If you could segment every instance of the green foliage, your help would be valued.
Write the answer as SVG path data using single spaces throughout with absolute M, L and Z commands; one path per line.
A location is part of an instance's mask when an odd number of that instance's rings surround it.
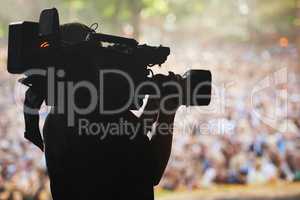
M 169 8 L 169 3 L 168 1 L 160 0 L 143 0 L 143 11 L 145 14 L 145 16 L 150 17 L 160 15 L 165 15 L 170 11 Z
M 296 1 L 294 0 L 286 0 L 282 1 L 274 0 L 265 0 L 260 2 L 260 3 L 256 5 L 256 16 L 260 25 L 265 27 L 266 29 L 266 26 L 271 28 L 274 29 L 279 32 L 286 33 L 290 32 L 294 27 L 294 21 L 296 18 L 295 13 L 296 15 Z
M 47 7 L 55 7 L 59 8 L 61 16 L 63 22 L 67 21 L 76 20 L 89 24 L 94 22 L 98 22 L 105 25 L 103 29 L 109 28 L 111 30 L 119 31 L 122 24 L 131 24 L 134 29 L 139 29 L 139 24 L 141 20 L 150 20 L 159 19 L 163 24 L 166 17 L 171 15 L 176 17 L 176 23 L 178 26 L 189 25 L 191 29 L 199 28 L 203 27 L 208 29 L 212 32 L 224 32 L 224 34 L 231 31 L 231 34 L 252 32 L 266 34 L 273 32 L 277 32 L 283 34 L 293 33 L 300 23 L 299 14 L 300 7 L 296 7 L 300 0 L 28 0 L 24 1 L 14 0 L 2 0 L 0 14 L 0 35 L 6 34 L 7 30 L 6 26 L 9 22 L 19 20 L 29 20 L 37 18 L 41 9 Z

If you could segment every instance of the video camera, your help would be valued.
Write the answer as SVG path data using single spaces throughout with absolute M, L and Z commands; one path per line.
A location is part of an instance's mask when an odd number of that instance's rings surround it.
M 134 39 L 99 33 L 88 29 L 81 42 L 71 43 L 67 42 L 63 39 L 61 34 L 63 26 L 60 26 L 58 12 L 55 8 L 43 10 L 41 13 L 39 22 L 30 22 L 26 21 L 17 23 L 13 23 L 9 25 L 8 62 L 7 68 L 10 73 L 17 74 L 26 74 L 28 70 L 35 69 L 46 69 L 51 66 L 63 68 L 74 58 L 74 55 L 87 55 L 86 58 L 90 59 L 100 69 L 103 67 L 113 69 L 117 67 L 129 75 L 133 79 L 135 86 L 148 81 L 156 82 L 158 75 L 151 75 L 151 67 L 155 65 L 160 65 L 164 63 L 170 53 L 170 48 L 161 46 L 155 47 L 145 45 L 141 45 Z M 182 76 L 177 76 L 177 81 L 181 86 L 183 90 L 183 105 L 196 105 L 198 106 L 210 104 L 211 86 L 211 75 L 210 71 L 202 70 L 190 70 Z M 140 93 L 152 95 L 153 91 L 150 88 L 145 87 Z M 104 46 L 103 43 L 111 45 Z M 107 89 L 107 93 L 112 92 Z
M 103 82 L 104 88 L 96 88 L 101 97 L 108 99 L 108 104 L 101 102 L 97 105 L 104 105 L 105 110 L 118 107 L 117 102 L 125 102 L 129 109 L 135 110 L 141 106 L 141 100 L 146 95 L 157 98 L 157 89 L 167 91 L 167 94 L 175 94 L 181 99 L 178 104 L 189 106 L 196 106 L 207 105 L 210 103 L 211 91 L 211 75 L 210 71 L 202 70 L 191 70 L 187 72 L 182 76 L 169 72 L 169 75 L 153 74 L 151 67 L 155 65 L 160 65 L 164 63 L 170 53 L 170 48 L 161 46 L 155 47 L 145 45 L 141 45 L 134 39 L 99 33 L 87 26 L 77 23 L 73 23 L 62 25 L 59 24 L 58 10 L 54 9 L 46 9 L 41 12 L 39 22 L 29 22 L 27 21 L 9 24 L 8 58 L 7 65 L 8 72 L 15 74 L 24 74 L 28 77 L 21 79 L 20 82 L 30 87 L 26 92 L 24 106 L 25 130 L 25 137 L 43 150 L 44 146 L 39 127 L 39 110 L 44 100 L 46 100 L 46 104 L 57 107 L 56 97 L 58 92 L 49 92 L 49 85 L 50 75 L 46 73 L 32 73 L 32 71 L 49 72 L 51 68 L 57 71 L 62 70 L 72 78 L 74 74 L 84 80 L 90 80 L 95 75 L 94 71 L 99 71 L 100 75 L 94 80 Z M 108 69 L 115 72 L 106 76 L 101 77 L 101 73 Z M 88 97 L 82 93 L 79 97 L 80 101 L 85 101 Z M 124 82 L 124 77 L 131 81 L 129 85 Z M 72 100 L 68 98 L 73 95 L 67 95 L 67 101 L 69 105 Z M 68 116 L 74 114 L 74 109 L 72 109 L 73 114 L 68 112 Z M 55 79 L 53 84 L 58 84 Z M 168 85 L 165 89 L 163 85 Z M 76 39 L 72 38 L 76 35 Z M 129 98 L 129 104 L 127 104 Z

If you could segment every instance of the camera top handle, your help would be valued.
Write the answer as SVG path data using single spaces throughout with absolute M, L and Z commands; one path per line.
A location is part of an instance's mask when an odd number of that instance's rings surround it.
M 38 33 L 40 37 L 50 37 L 55 35 L 59 35 L 60 26 L 59 23 L 59 17 L 58 12 L 56 8 L 52 8 L 50 9 L 46 9 L 41 12 L 39 20 L 39 33 Z
M 99 33 L 90 33 L 87 37 L 87 41 L 98 41 L 102 42 L 115 43 L 124 45 L 134 47 L 138 45 L 138 43 L 135 39 L 122 37 L 118 36 L 111 35 Z

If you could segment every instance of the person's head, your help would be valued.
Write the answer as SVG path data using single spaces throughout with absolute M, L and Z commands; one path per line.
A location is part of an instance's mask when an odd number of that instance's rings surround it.
M 95 32 L 92 28 L 80 23 L 68 23 L 60 26 L 60 37 L 63 43 L 67 45 L 73 45 L 75 49 L 78 47 L 79 51 L 74 51 L 75 53 L 71 55 L 71 58 L 66 71 L 65 78 L 68 82 L 72 82 L 74 86 L 83 82 L 88 82 L 97 90 L 97 94 L 92 94 L 91 88 L 82 87 L 75 91 L 74 100 L 77 107 L 83 108 L 87 108 L 91 102 L 92 96 L 93 95 L 97 97 L 97 101 L 100 106 L 95 108 L 99 110 L 102 108 L 106 111 L 111 110 L 115 110 L 126 104 L 128 100 L 126 95 L 130 92 L 126 93 L 127 89 L 123 86 L 130 83 L 125 78 L 118 74 L 112 73 L 104 75 L 101 81 L 100 70 L 111 70 L 111 67 L 99 66 L 92 62 L 95 56 L 102 57 L 99 54 L 103 51 L 96 51 L 99 49 L 94 49 L 86 51 L 85 49 L 81 49 L 81 42 L 86 41 L 89 34 Z M 110 57 L 105 59 L 115 59 L 114 55 L 107 55 Z M 114 66 L 113 70 L 117 69 L 122 66 Z M 127 110 L 122 110 L 122 113 L 129 111 Z M 99 47 L 101 47 L 101 43 L 99 43 Z M 67 98 L 73 98 L 72 96 Z M 114 113 L 117 114 L 122 114 L 120 113 Z M 113 51 L 110 52 L 113 54 Z

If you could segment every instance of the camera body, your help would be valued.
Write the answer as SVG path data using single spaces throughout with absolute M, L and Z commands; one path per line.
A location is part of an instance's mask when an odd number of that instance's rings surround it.
M 146 81 L 155 82 L 155 75 L 151 76 L 151 67 L 155 65 L 160 65 L 164 63 L 170 53 L 170 48 L 161 46 L 155 47 L 145 45 L 141 45 L 134 39 L 99 33 L 92 31 L 88 31 L 87 35 L 81 41 L 71 44 L 64 41 L 61 36 L 61 27 L 59 23 L 58 11 L 55 8 L 43 10 L 41 13 L 39 22 L 25 22 L 13 23 L 9 25 L 8 61 L 7 66 L 8 72 L 15 74 L 23 74 L 27 75 L 29 70 L 36 69 L 46 69 L 49 67 L 57 67 L 61 69 L 68 65 L 75 55 L 87 55 L 86 58 L 90 59 L 92 63 L 100 69 L 106 68 L 122 70 L 131 77 L 135 85 L 140 85 Z M 210 71 L 202 70 L 190 70 L 183 76 L 176 80 L 183 91 L 182 95 L 182 104 L 189 106 L 193 105 L 197 106 L 208 105 L 210 102 L 211 90 L 211 81 L 212 79 Z M 139 92 L 144 95 L 153 93 L 152 89 L 144 89 Z M 128 90 L 128 87 L 124 85 L 119 88 L 121 94 Z M 113 92 L 109 86 L 104 93 L 108 95 Z M 109 43 L 110 45 L 104 47 L 101 43 Z M 130 98 L 133 94 L 128 94 L 124 99 Z M 121 59 L 104 59 L 107 58 L 123 58 Z

